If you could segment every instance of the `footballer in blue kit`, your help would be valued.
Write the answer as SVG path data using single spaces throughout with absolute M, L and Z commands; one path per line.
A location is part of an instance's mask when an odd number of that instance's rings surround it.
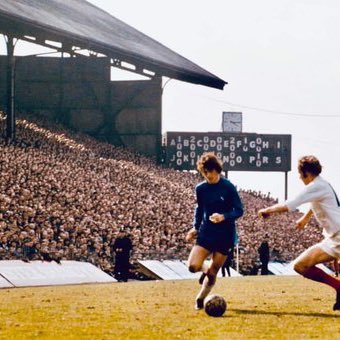
M 219 180 L 216 184 L 210 184 L 205 181 L 196 186 L 197 207 L 195 209 L 194 227 L 198 231 L 197 244 L 213 252 L 217 251 L 227 256 L 229 249 L 234 247 L 237 237 L 235 220 L 243 215 L 243 207 L 235 186 L 228 180 L 221 176 Z M 218 223 L 214 223 L 210 218 L 216 213 L 224 216 L 224 219 Z
M 210 292 L 215 283 L 217 274 L 219 270 L 225 262 L 227 255 L 234 246 L 237 239 L 235 220 L 243 215 L 243 205 L 235 187 L 230 181 L 221 175 L 222 169 L 222 162 L 216 157 L 214 153 L 204 153 L 197 162 L 197 168 L 205 180 L 196 186 L 196 191 L 197 205 L 195 209 L 193 228 L 188 233 L 186 237 L 186 241 L 191 241 L 196 238 L 196 243 L 192 249 L 188 261 L 188 267 L 191 272 L 195 272 L 202 271 L 202 275 L 199 281 L 203 285 L 196 299 L 195 309 L 202 309 L 204 305 L 204 300 Z M 213 259 L 208 266 L 204 261 L 211 255 Z

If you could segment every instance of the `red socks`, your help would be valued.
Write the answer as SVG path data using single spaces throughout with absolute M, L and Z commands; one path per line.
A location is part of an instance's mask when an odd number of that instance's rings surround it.
M 314 266 L 310 268 L 302 275 L 305 277 L 314 281 L 320 282 L 328 285 L 334 288 L 339 294 L 340 290 L 340 281 L 324 272 L 324 271 L 315 266 Z

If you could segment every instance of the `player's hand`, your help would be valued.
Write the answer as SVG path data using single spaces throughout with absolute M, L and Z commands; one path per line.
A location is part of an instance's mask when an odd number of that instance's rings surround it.
M 225 219 L 223 214 L 216 213 L 212 214 L 209 218 L 209 220 L 213 223 L 219 223 L 223 221 L 225 220 L 223 219 Z
M 296 221 L 295 224 L 296 228 L 301 230 L 304 229 L 304 228 L 308 222 L 304 217 L 302 217 Z
M 269 213 L 266 208 L 262 208 L 264 209 L 261 209 L 258 211 L 258 215 L 259 217 L 264 219 L 268 218 L 270 214 Z
M 185 238 L 187 242 L 189 242 L 193 240 L 195 238 L 196 238 L 198 232 L 197 231 L 195 228 L 191 228 L 193 229 L 190 229 Z

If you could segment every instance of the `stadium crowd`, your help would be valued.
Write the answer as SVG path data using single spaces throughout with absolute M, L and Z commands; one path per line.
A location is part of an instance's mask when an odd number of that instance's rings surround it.
M 185 242 L 185 235 L 192 224 L 195 201 L 194 188 L 201 179 L 197 173 L 179 172 L 156 165 L 154 160 L 137 154 L 129 150 L 98 141 L 86 135 L 72 132 L 50 122 L 25 118 L 17 120 L 17 137 L 15 143 L 7 144 L 4 138 L 0 138 L 0 259 L 22 259 L 26 261 L 34 259 L 89 261 L 109 273 L 113 273 L 114 261 L 111 247 L 122 227 L 127 231 L 133 243 L 132 262 L 142 259 L 177 259 L 186 260 L 192 245 Z M 239 190 L 245 209 L 245 214 L 238 221 L 240 255 L 239 264 L 241 272 L 245 274 L 253 273 L 259 264 L 258 248 L 266 234 L 268 234 L 272 260 L 290 261 L 306 248 L 321 238 L 321 231 L 313 221 L 304 232 L 295 229 L 294 222 L 302 213 L 297 213 L 275 216 L 267 221 L 257 219 L 257 210 L 276 201 L 270 196 L 251 191 Z

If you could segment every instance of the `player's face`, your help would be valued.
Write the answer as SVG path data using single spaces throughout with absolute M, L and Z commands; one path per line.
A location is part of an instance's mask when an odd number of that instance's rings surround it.
M 209 171 L 204 169 L 203 172 L 203 176 L 207 181 L 210 184 L 214 184 L 218 182 L 220 178 L 220 174 L 214 169 L 215 170 Z
M 304 174 L 304 173 L 299 170 L 299 176 L 301 180 L 302 180 L 305 185 L 309 184 L 311 182 L 311 178 L 309 177 L 311 177 L 309 173 Z

